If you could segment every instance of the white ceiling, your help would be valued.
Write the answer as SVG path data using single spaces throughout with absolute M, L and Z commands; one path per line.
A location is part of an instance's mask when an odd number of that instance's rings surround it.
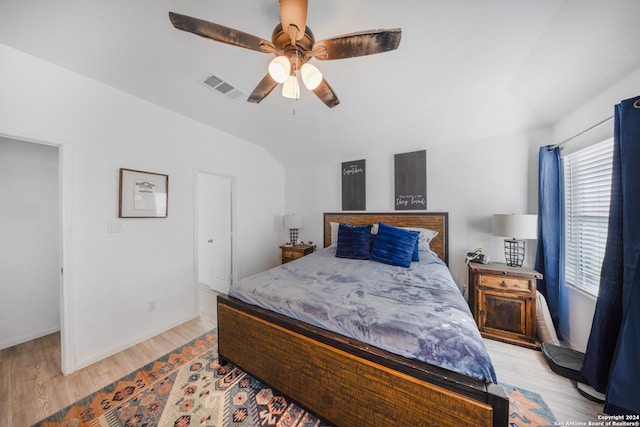
M 265 74 L 272 56 L 208 40 L 173 28 L 168 18 L 169 10 L 228 26 L 269 40 L 279 17 L 277 0 L 0 0 L 0 42 L 265 147 L 285 166 L 338 158 L 348 160 L 388 145 L 400 152 L 442 143 L 480 139 L 553 124 L 577 106 L 640 67 L 640 0 L 400 0 L 309 0 L 308 23 L 317 40 L 367 29 L 402 28 L 402 40 L 397 51 L 365 57 L 334 61 L 315 61 L 342 102 L 331 110 L 303 87 L 301 99 L 295 104 L 279 95 L 278 88 L 260 104 L 229 100 L 200 83 L 213 72 L 249 94 Z

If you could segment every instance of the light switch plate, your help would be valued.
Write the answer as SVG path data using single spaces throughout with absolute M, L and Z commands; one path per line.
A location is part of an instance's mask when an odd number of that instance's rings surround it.
M 108 224 L 107 232 L 110 233 L 117 233 L 124 232 L 124 226 L 123 222 L 113 221 L 109 221 Z

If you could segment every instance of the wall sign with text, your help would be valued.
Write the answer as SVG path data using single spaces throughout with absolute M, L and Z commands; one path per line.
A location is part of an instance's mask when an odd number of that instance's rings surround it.
M 426 150 L 413 152 L 396 154 L 394 159 L 395 175 L 395 210 L 427 210 L 426 195 L 427 186 L 426 173 Z
M 342 210 L 366 210 L 366 176 L 365 159 L 347 162 L 343 162 L 341 171 L 342 177 Z

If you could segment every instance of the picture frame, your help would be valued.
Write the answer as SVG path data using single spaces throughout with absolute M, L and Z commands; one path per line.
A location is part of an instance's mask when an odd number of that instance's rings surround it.
M 421 150 L 413 152 L 397 154 L 394 157 L 395 189 L 395 210 L 427 210 L 427 177 L 426 150 Z
M 342 162 L 342 211 L 362 210 L 366 210 L 366 159 L 345 162 Z
M 168 175 L 123 168 L 119 168 L 119 218 L 166 218 L 168 214 Z

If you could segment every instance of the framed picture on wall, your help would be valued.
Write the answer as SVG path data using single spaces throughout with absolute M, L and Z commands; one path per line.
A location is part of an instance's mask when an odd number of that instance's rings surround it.
M 363 158 L 362 160 L 351 161 L 342 163 L 342 210 L 346 211 L 351 210 L 366 210 L 366 175 L 365 170 L 366 166 L 366 162 Z
M 396 154 L 394 159 L 395 175 L 395 210 L 427 210 L 426 195 L 427 186 L 426 171 L 426 150 L 413 152 Z
M 168 213 L 168 175 L 129 169 L 120 168 L 119 189 L 119 218 L 160 218 L 167 217 Z

